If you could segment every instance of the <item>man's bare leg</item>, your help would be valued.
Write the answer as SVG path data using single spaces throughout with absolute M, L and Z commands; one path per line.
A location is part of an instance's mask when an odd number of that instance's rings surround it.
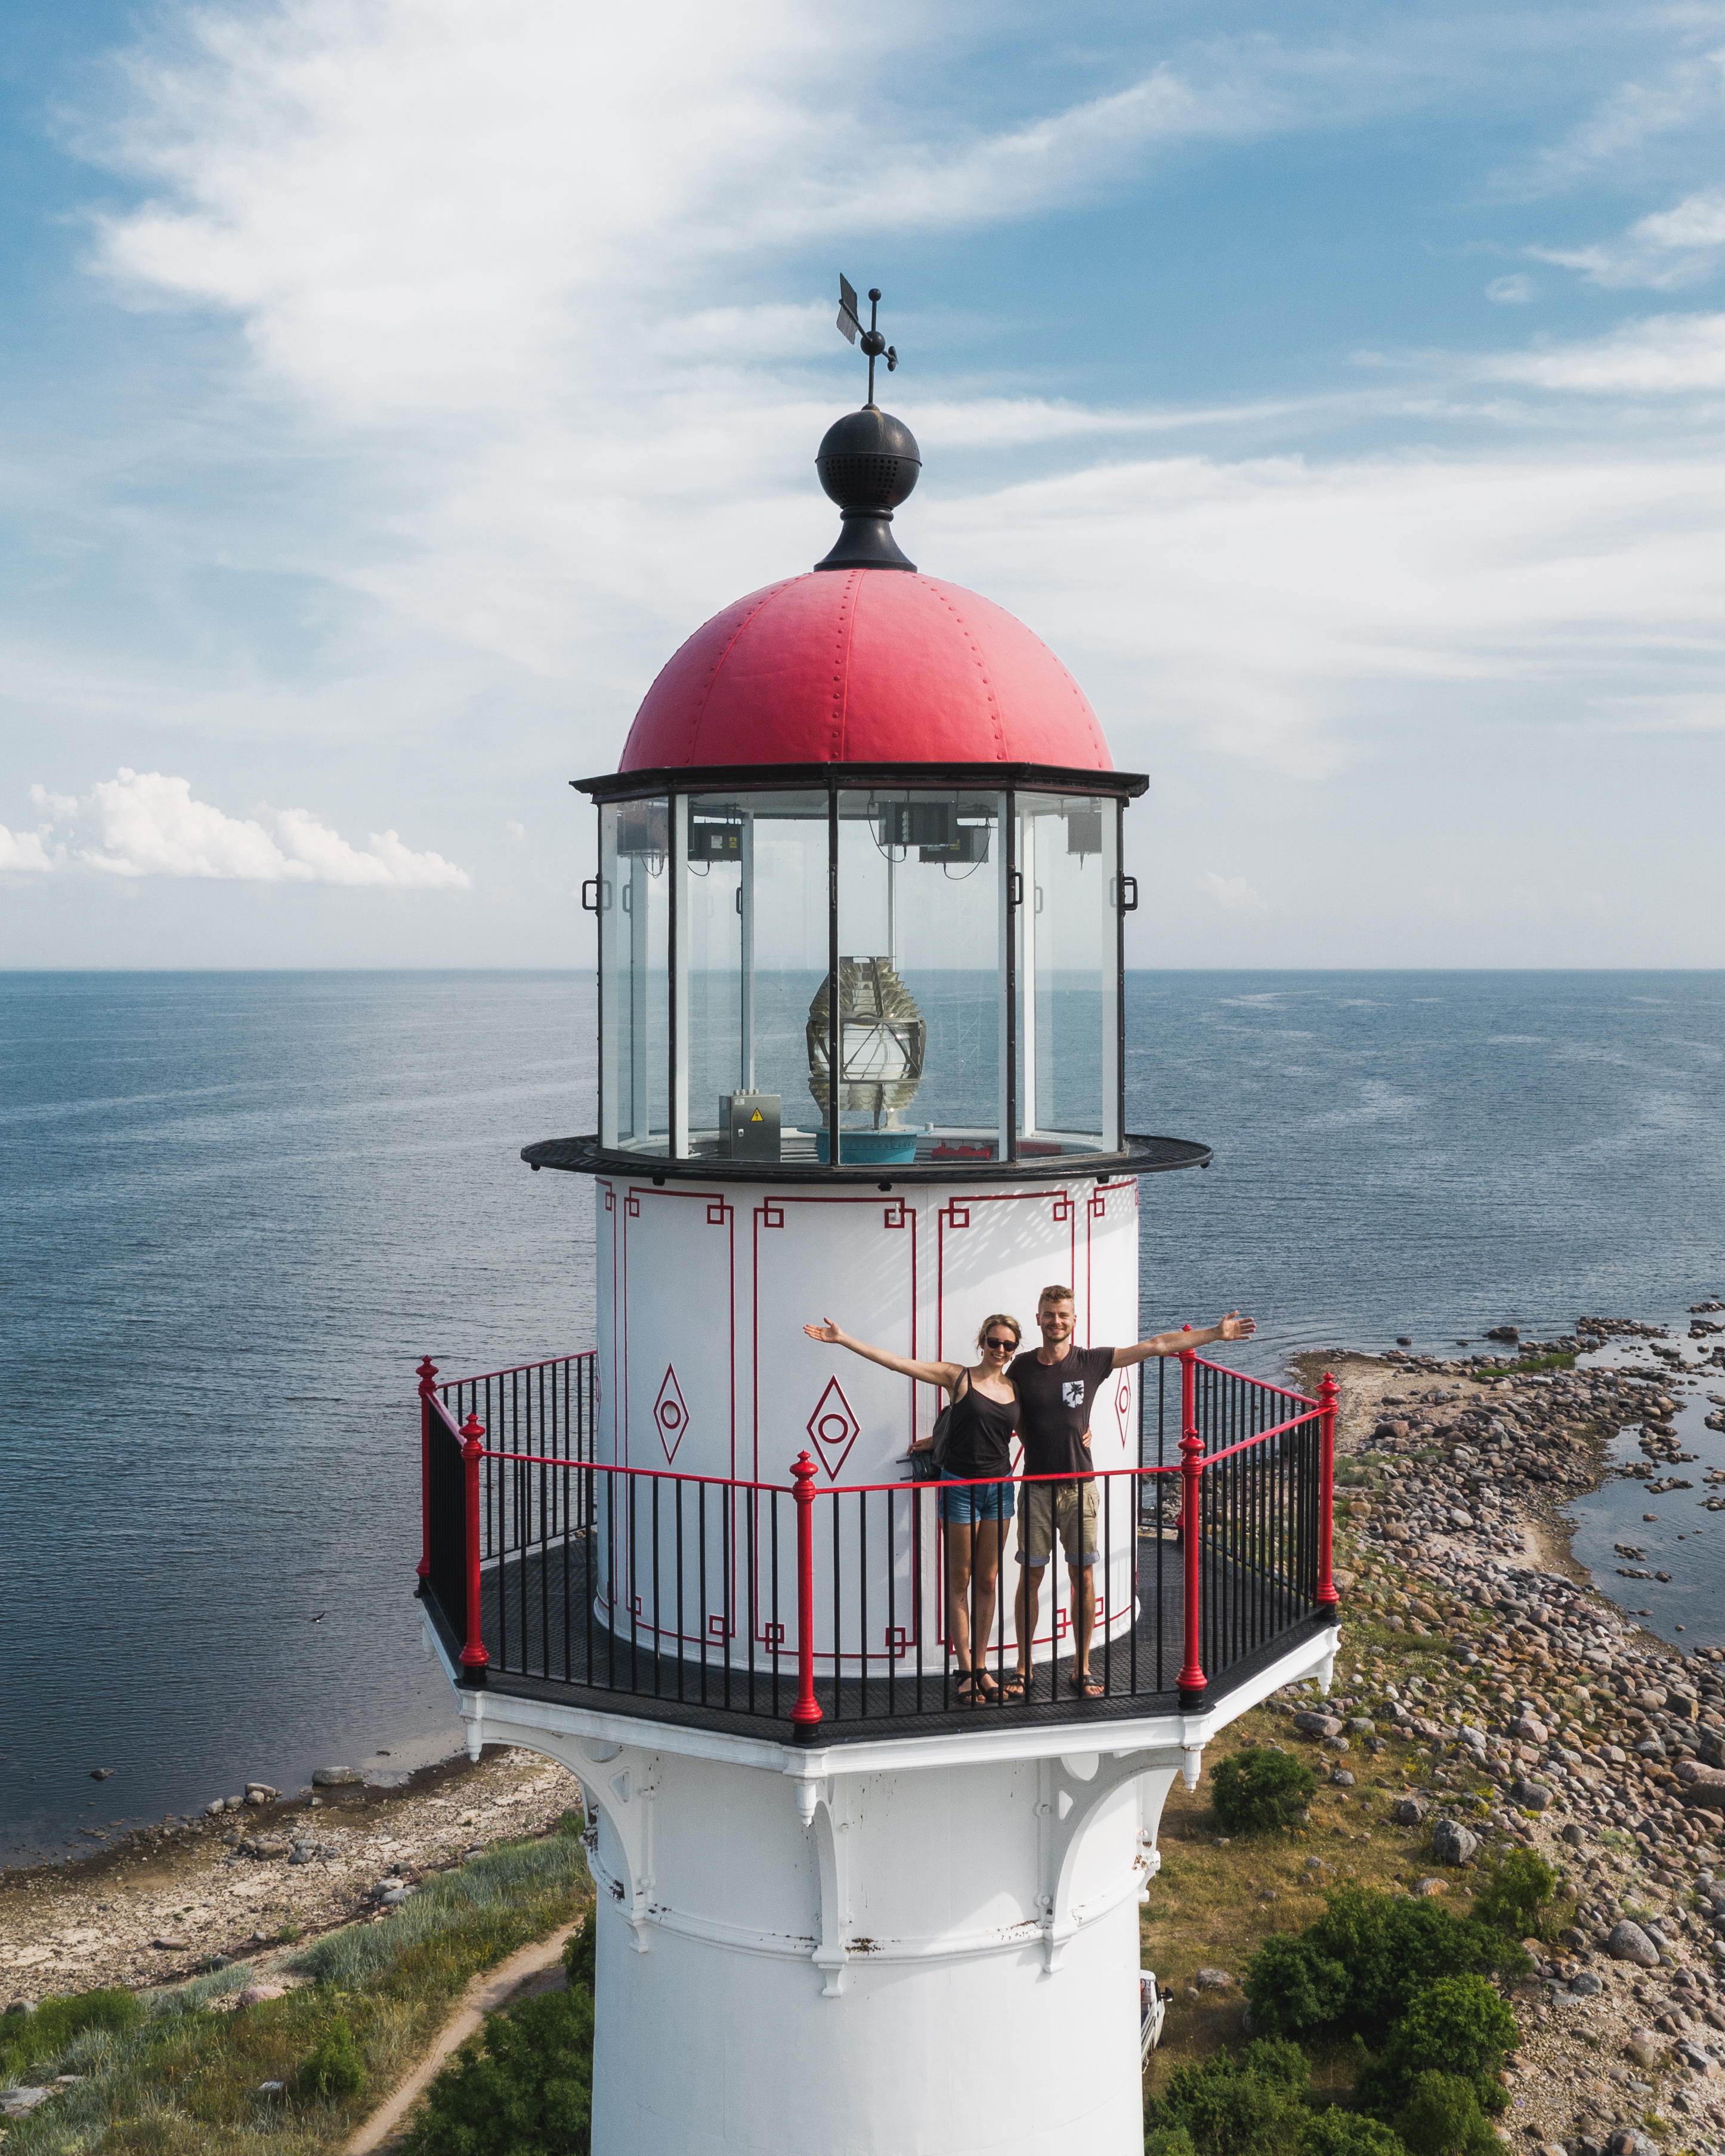
M 1075 1644 L 1074 1688 L 1081 1691 L 1089 1678 L 1089 1656 L 1094 1622 L 1094 1599 L 1091 1587 L 1093 1573 L 1092 1568 L 1068 1565 Z
M 1014 1598 L 1015 1632 L 1018 1642 L 1018 1669 L 1028 1697 L 1032 1677 L 1032 1647 L 1038 1616 L 1041 1567 L 1020 1563 L 1019 1582 Z

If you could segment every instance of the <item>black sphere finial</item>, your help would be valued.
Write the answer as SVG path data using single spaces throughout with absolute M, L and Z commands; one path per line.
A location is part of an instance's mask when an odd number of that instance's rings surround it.
M 841 274 L 838 328 L 849 341 L 859 344 L 869 360 L 869 399 L 864 408 L 838 420 L 824 435 L 815 461 L 823 489 L 841 510 L 842 531 L 832 551 L 814 567 L 822 570 L 869 567 L 914 571 L 916 566 L 901 552 L 890 531 L 893 512 L 911 493 L 921 472 L 920 454 L 914 437 L 903 423 L 874 403 L 875 363 L 884 353 L 889 372 L 896 370 L 898 357 L 877 327 L 880 290 L 870 287 L 871 316 L 868 329 L 861 329 L 855 292 Z

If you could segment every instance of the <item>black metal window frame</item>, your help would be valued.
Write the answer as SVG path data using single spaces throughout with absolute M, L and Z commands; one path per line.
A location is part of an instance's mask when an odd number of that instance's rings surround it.
M 1054 1168 L 1045 1156 L 1020 1161 L 1018 1128 L 1019 991 L 1015 935 L 1004 937 L 1005 1111 L 999 1158 L 981 1171 L 992 1180 L 1050 1174 L 1133 1173 L 1208 1163 L 1208 1149 L 1167 1140 L 1137 1140 L 1125 1133 L 1124 812 L 1148 787 L 1147 774 L 1017 764 L 827 764 L 823 765 L 680 767 L 612 773 L 569 783 L 591 800 L 601 819 L 605 807 L 634 800 L 664 800 L 666 805 L 667 924 L 667 1151 L 663 1154 L 593 1149 L 591 1162 L 532 1158 L 542 1147 L 525 1149 L 532 1165 L 614 1165 L 655 1178 L 713 1175 L 713 1161 L 677 1152 L 679 886 L 683 863 L 677 799 L 719 793 L 825 792 L 828 834 L 828 1069 L 836 1072 L 839 961 L 839 829 L 840 794 L 861 790 L 941 793 L 973 788 L 1004 798 L 1002 871 L 1009 913 L 1024 902 L 1017 885 L 1017 802 L 1020 793 L 1081 795 L 1114 800 L 1116 824 L 1115 874 L 1111 897 L 1115 917 L 1115 1116 L 1121 1141 L 1116 1148 L 1074 1154 Z M 830 1116 L 829 1162 L 796 1173 L 797 1179 L 916 1183 L 950 1179 L 950 1169 L 927 1164 L 897 1165 L 883 1178 L 878 1163 L 845 1163 L 839 1116 Z M 603 983 L 598 979 L 599 1068 L 603 1084 Z M 1153 1148 L 1178 1147 L 1180 1157 L 1161 1158 Z M 787 1173 L 781 1164 L 769 1171 L 775 1180 Z M 595 954 L 602 973 L 603 942 Z

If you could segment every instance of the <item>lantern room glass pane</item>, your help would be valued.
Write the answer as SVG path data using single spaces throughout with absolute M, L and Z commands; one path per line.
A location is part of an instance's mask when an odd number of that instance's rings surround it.
M 664 1155 L 670 1145 L 668 930 L 670 909 L 669 803 L 662 798 L 604 805 L 601 809 L 599 868 L 601 1034 L 600 1115 L 602 1142 L 608 1147 Z
M 806 1036 L 809 1009 L 825 983 L 829 957 L 829 798 L 824 791 L 766 792 L 691 796 L 682 806 L 683 864 L 679 890 L 680 1008 L 679 1055 L 687 1085 L 687 1153 L 691 1157 L 760 1161 L 814 1160 L 819 1116 L 809 1092 Z
M 839 1106 L 840 1163 L 987 1160 L 1004 1158 L 1003 795 L 968 788 L 955 791 L 856 790 L 840 793 L 839 835 L 839 1004 L 845 1026 Z M 824 1106 L 825 1055 L 810 1057 Z
M 1018 865 L 1023 878 L 1024 903 L 1016 910 L 1019 991 L 1018 1098 L 1019 1155 L 1117 1147 L 1120 1142 L 1118 1097 L 1118 810 L 1112 798 L 1024 793 L 1016 796 Z

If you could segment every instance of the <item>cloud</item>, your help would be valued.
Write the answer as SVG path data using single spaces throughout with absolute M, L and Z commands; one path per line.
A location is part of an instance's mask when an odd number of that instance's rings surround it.
M 1702 282 L 1717 275 L 1725 259 L 1725 189 L 1692 193 L 1671 208 L 1641 218 L 1618 240 L 1577 249 L 1530 248 L 1527 252 L 1536 259 L 1582 271 L 1589 283 L 1608 289 L 1640 288 L 1668 291 Z
M 362 854 L 305 810 L 259 811 L 274 824 L 273 834 L 255 819 L 237 819 L 193 798 L 187 778 L 121 768 L 114 780 L 97 783 L 85 803 L 32 790 L 54 804 L 54 821 L 95 825 L 94 843 L 74 847 L 69 857 L 101 872 L 127 878 L 162 876 L 265 883 L 290 882 L 396 889 L 471 889 L 470 875 L 434 852 L 413 852 L 393 830 L 372 834 Z
M 1271 901 L 1266 901 L 1244 876 L 1224 877 L 1212 870 L 1201 877 L 1199 887 L 1224 914 L 1240 918 L 1261 917 L 1279 910 Z
M 1668 396 L 1725 389 L 1725 314 L 1688 315 L 1668 314 L 1629 321 L 1603 337 L 1563 345 L 1538 346 L 1522 352 L 1495 354 L 1479 362 L 1478 372 L 1485 377 L 1553 391 L 1623 396 Z
M 1531 279 L 1524 274 L 1516 273 L 1502 276 L 1491 281 L 1486 288 L 1486 297 L 1498 304 L 1527 304 L 1533 299 L 1535 288 Z
M 54 864 L 36 833 L 12 833 L 5 825 L 0 825 L 0 874 L 47 872 Z
M 1548 193 L 1571 187 L 1582 177 L 1602 171 L 1631 172 L 1656 158 L 1670 140 L 1692 133 L 1714 136 L 1725 113 L 1725 48 L 1702 54 L 1689 54 L 1651 69 L 1652 78 L 1620 83 L 1584 119 L 1526 164 L 1499 176 L 1499 192 L 1513 196 Z

